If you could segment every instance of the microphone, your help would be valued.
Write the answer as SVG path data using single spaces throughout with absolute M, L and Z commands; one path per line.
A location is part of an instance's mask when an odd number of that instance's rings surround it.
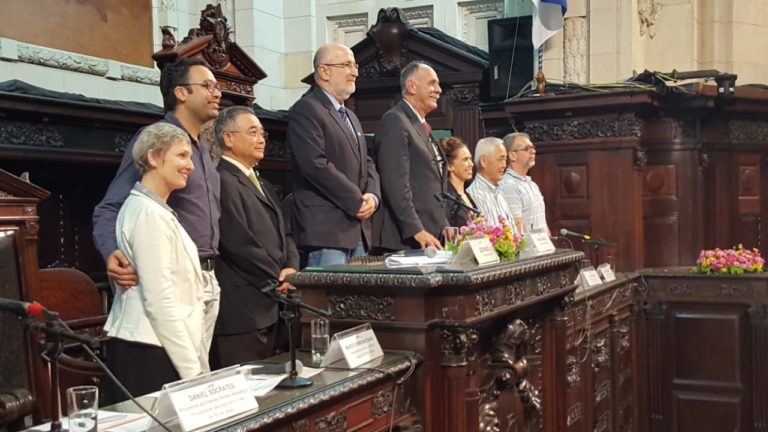
M 423 249 L 413 249 L 405 250 L 397 254 L 402 254 L 402 256 L 425 256 L 429 258 L 434 258 L 437 254 L 437 249 L 433 246 L 429 246 Z
M 566 237 L 573 237 L 585 240 L 590 240 L 591 236 L 586 234 L 582 234 L 577 232 L 567 230 L 567 229 L 564 228 L 560 230 L 560 235 Z
M 0 298 L 0 311 L 8 312 L 25 319 L 31 315 L 36 316 L 43 316 L 41 315 L 48 310 L 45 307 L 39 303 L 35 302 L 31 303 L 20 301 L 3 298 Z
M 275 364 L 266 364 L 255 366 L 245 370 L 246 375 L 274 374 L 282 374 L 291 372 L 291 366 L 290 362 Z M 303 364 L 300 360 L 296 360 L 296 370 L 299 375 L 303 369 Z
M 434 194 L 435 199 L 442 204 L 445 200 L 449 200 L 457 204 L 465 209 L 473 212 L 479 216 L 482 212 L 477 209 L 468 205 L 462 200 L 458 197 L 452 194 L 444 192 L 438 192 Z

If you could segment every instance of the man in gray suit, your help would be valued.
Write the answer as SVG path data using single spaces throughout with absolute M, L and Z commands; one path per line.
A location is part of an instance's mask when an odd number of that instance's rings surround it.
M 379 177 L 372 159 L 368 156 L 361 124 L 353 112 L 345 108 L 344 103 L 354 92 L 359 68 L 349 47 L 337 44 L 325 44 L 318 49 L 313 60 L 315 86 L 292 106 L 290 111 L 287 138 L 292 154 L 294 178 L 294 196 L 292 216 L 293 235 L 298 246 L 308 252 L 306 264 L 313 266 L 343 264 L 352 256 L 364 255 L 371 245 L 371 217 L 378 206 L 380 193 Z
M 439 238 L 443 228 L 448 226 L 444 205 L 435 199 L 434 194 L 447 190 L 446 160 L 442 150 L 431 134 L 431 129 L 425 118 L 428 114 L 436 109 L 441 90 L 436 72 L 428 65 L 418 62 L 411 62 L 401 71 L 400 82 L 403 99 L 399 103 L 384 114 L 375 142 L 377 166 L 381 175 L 383 207 L 375 216 L 375 237 L 374 244 L 384 251 L 433 247 L 441 249 Z

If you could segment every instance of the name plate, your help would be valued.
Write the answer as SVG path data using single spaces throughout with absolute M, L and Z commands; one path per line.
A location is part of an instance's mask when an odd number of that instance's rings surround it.
M 596 270 L 592 267 L 587 267 L 580 270 L 579 278 L 581 287 L 585 289 L 589 289 L 598 286 L 602 284 L 602 280 L 600 276 Z
M 484 236 L 479 236 L 481 237 L 465 239 L 454 260 L 454 264 L 460 264 L 470 262 L 474 260 L 480 266 L 488 264 L 492 264 L 500 262 L 500 259 L 489 239 Z
M 608 282 L 616 280 L 615 274 L 608 263 L 604 263 L 604 264 L 599 265 L 597 270 L 601 274 L 604 281 Z
M 383 352 L 370 324 L 364 324 L 333 335 L 329 348 L 321 364 L 324 367 L 336 362 L 343 360 L 347 368 L 354 368 L 373 360 L 383 356 Z
M 258 409 L 258 403 L 249 388 L 244 375 L 240 374 L 234 374 L 199 384 L 169 391 L 168 395 L 184 431 L 193 431 L 236 416 L 240 414 Z
M 530 232 L 524 235 L 525 242 L 525 246 L 521 253 L 521 258 L 530 258 L 547 254 L 553 253 L 556 249 L 549 236 L 546 232 Z

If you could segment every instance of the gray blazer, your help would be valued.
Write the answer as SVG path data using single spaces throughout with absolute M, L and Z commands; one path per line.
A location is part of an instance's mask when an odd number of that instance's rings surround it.
M 444 205 L 436 200 L 434 195 L 439 192 L 445 192 L 447 187 L 447 178 L 445 166 L 441 170 L 437 162 L 432 145 L 433 137 L 427 135 L 422 127 L 416 114 L 405 101 L 401 100 L 398 104 L 385 113 L 375 139 L 375 158 L 381 177 L 381 186 L 383 197 L 382 209 L 374 215 L 375 246 L 393 250 L 419 248 L 418 244 L 412 237 L 420 231 L 425 230 L 439 239 L 443 228 L 448 226 Z M 438 144 L 438 151 L 445 162 L 445 156 Z
M 368 155 L 362 126 L 353 111 L 347 111 L 357 135 L 353 137 L 346 124 L 321 88 L 315 87 L 294 104 L 290 110 L 287 137 L 292 155 L 294 204 L 292 214 L 293 237 L 299 247 L 319 247 L 353 249 L 363 237 L 367 247 L 371 246 L 371 219 L 361 221 L 355 217 L 362 204 L 362 195 L 369 192 L 381 198 L 378 173 L 372 159 Z

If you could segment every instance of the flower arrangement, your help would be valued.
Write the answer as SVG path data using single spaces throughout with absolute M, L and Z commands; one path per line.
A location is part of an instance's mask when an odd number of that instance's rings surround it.
M 692 271 L 707 274 L 730 274 L 735 275 L 747 273 L 756 273 L 763 272 L 765 261 L 758 249 L 745 249 L 741 243 L 737 248 L 722 250 L 718 248 L 711 250 L 702 250 Z
M 513 233 L 511 228 L 503 217 L 499 216 L 498 221 L 499 225 L 492 225 L 486 219 L 482 214 L 459 229 L 459 237 L 457 241 L 448 245 L 448 250 L 454 253 L 457 253 L 465 239 L 477 236 L 486 236 L 493 246 L 496 252 L 501 260 L 514 260 L 518 257 L 520 250 L 524 247 L 525 243 L 520 234 L 516 232 Z

